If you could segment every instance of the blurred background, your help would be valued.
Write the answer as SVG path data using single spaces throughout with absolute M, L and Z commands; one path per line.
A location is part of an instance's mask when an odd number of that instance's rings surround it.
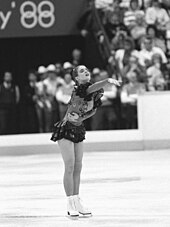
M 163 92 L 170 89 L 170 1 L 166 0 L 71 0 L 36 0 L 26 1 L 0 0 L 0 135 L 31 133 L 42 133 L 51 132 L 55 122 L 63 118 L 69 101 L 74 84 L 71 75 L 72 68 L 80 64 L 85 64 L 90 70 L 92 74 L 92 83 L 110 77 L 122 80 L 122 87 L 118 88 L 114 86 L 106 88 L 102 101 L 102 105 L 98 110 L 95 116 L 85 122 L 87 130 L 107 130 L 138 129 L 137 109 L 138 95 L 148 92 Z

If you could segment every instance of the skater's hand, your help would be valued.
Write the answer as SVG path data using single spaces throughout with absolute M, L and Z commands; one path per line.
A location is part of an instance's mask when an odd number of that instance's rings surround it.
M 67 116 L 69 121 L 77 122 L 77 121 L 79 117 L 79 115 L 77 113 L 73 112 L 72 113 L 68 113 Z
M 113 84 L 117 86 L 121 86 L 122 82 L 123 81 L 119 81 L 112 78 L 109 78 L 108 81 L 110 84 Z

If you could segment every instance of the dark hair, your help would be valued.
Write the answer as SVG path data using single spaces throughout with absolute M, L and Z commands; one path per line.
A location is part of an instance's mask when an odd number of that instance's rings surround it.
M 159 1 L 160 0 L 153 0 L 150 2 L 150 6 L 154 5 L 152 4 L 155 3 L 159 3 L 157 4 L 161 5 Z
M 79 66 L 75 66 L 77 67 L 73 68 L 71 73 L 72 77 L 73 80 L 76 81 L 75 79 L 78 75 L 78 70 Z
M 149 25 L 148 25 L 146 29 L 146 33 L 148 34 L 149 29 L 153 29 L 155 32 L 156 38 L 158 35 L 158 31 L 156 26 L 151 24 Z
M 139 1 L 137 0 L 131 0 L 130 3 L 130 7 L 131 7 L 133 2 L 136 2 L 139 6 Z
M 75 80 L 75 79 L 78 75 L 78 69 L 80 66 L 84 66 L 85 65 L 79 65 L 73 68 L 71 73 L 72 75 L 73 80 Z M 86 66 L 85 66 L 87 70 L 90 71 Z
M 148 35 L 146 35 L 144 39 L 144 41 L 147 40 L 151 42 L 154 40 Z
M 125 42 L 126 43 L 130 44 L 132 51 L 135 47 L 135 45 L 133 39 L 130 37 L 126 37 Z
M 35 74 L 37 77 L 37 71 L 35 69 L 31 69 L 28 71 L 28 75 L 33 74 Z

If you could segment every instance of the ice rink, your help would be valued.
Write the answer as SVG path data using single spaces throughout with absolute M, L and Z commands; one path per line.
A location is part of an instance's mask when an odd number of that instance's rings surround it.
M 66 217 L 66 200 L 62 183 L 63 169 L 63 163 L 59 153 L 53 154 L 41 154 L 18 156 L 4 156 L 0 157 L 0 227 L 96 227 L 138 227 L 142 226 L 153 227 L 170 227 L 170 150 L 151 151 L 115 152 L 87 152 L 84 154 L 82 175 L 80 193 L 85 203 L 93 212 L 93 217 L 89 218 L 79 218 L 79 220 L 71 220 Z

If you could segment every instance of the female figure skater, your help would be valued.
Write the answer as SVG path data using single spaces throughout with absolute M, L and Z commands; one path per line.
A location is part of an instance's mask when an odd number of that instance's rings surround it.
M 58 141 L 65 167 L 64 178 L 63 180 L 65 192 L 67 196 L 67 212 L 70 217 L 78 217 L 79 214 L 86 215 L 91 215 L 91 213 L 88 209 L 84 207 L 81 201 L 79 196 L 80 176 L 82 167 L 83 147 L 83 141 L 85 138 L 85 129 L 83 121 L 88 118 L 95 114 L 97 107 L 101 105 L 101 98 L 104 91 L 103 89 L 106 85 L 113 84 L 120 86 L 120 83 L 116 80 L 109 78 L 102 81 L 97 82 L 93 84 L 90 83 L 91 75 L 88 69 L 84 65 L 80 65 L 73 69 L 73 78 L 76 84 L 73 91 L 65 116 L 63 120 L 55 124 L 54 129 L 51 140 L 55 142 Z

